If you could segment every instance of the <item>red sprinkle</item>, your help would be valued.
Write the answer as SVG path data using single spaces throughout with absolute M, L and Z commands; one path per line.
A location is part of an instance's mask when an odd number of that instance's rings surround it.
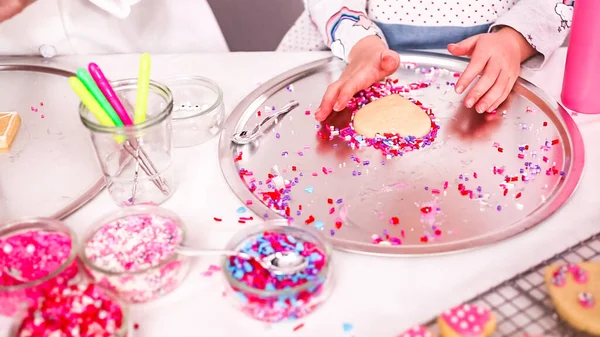
M 214 217 L 213 219 L 218 222 L 221 222 L 223 220 L 220 218 Z
M 314 222 L 315 220 L 315 219 L 311 214 L 306 221 L 305 219 L 305 224 L 307 224 L 307 225 Z
M 543 122 L 543 126 L 545 127 L 549 124 L 547 122 Z
M 335 226 L 338 230 L 339 229 L 342 227 L 342 221 L 339 221 L 339 220 L 335 222 Z
M 517 198 L 517 199 L 521 197 L 521 196 L 522 195 L 520 191 L 519 194 L 518 192 L 516 196 L 514 197 Z
M 329 204 L 333 204 L 333 199 L 329 198 L 327 200 L 328 205 Z
M 554 145 L 558 144 L 559 143 L 559 139 L 553 139 L 551 144 Z
M 297 169 L 297 167 L 296 166 L 292 166 L 292 171 L 296 171 Z
M 399 218 L 394 216 L 395 217 L 391 217 L 390 219 L 390 223 L 394 225 L 398 225 L 400 222 Z
M 503 148 L 501 147 L 499 147 L 497 148 L 498 152 L 502 152 L 501 153 L 503 152 Z
M 293 331 L 296 331 L 302 328 L 303 326 L 304 328 L 304 323 L 302 323 L 293 328 Z
M 244 153 L 240 152 L 239 152 L 237 156 L 234 160 L 234 162 L 238 162 L 238 161 L 242 160 L 242 154 Z
M 432 208 L 428 206 L 426 207 L 421 208 L 421 212 L 425 214 L 427 214 L 431 212 L 432 210 Z
M 420 239 L 421 242 L 426 243 L 428 242 L 428 237 L 426 236 L 422 236 Z

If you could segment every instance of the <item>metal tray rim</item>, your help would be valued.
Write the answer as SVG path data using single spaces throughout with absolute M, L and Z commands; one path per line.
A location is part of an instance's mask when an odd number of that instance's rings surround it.
M 105 188 L 105 182 L 104 177 L 100 176 L 93 184 L 88 187 L 75 199 L 54 213 L 48 216 L 48 218 L 60 220 L 64 220 L 86 204 L 99 194 Z M 56 75 L 65 77 L 76 76 L 76 74 L 70 71 L 62 69 L 44 66 L 23 64 L 0 64 L 0 72 L 11 71 L 21 71 L 36 72 Z

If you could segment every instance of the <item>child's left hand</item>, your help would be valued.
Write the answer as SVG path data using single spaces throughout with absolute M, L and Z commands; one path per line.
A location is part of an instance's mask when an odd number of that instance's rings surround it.
M 509 27 L 505 27 L 496 32 L 477 35 L 466 39 L 457 44 L 450 44 L 447 51 L 456 56 L 470 56 L 470 63 L 457 81 L 455 89 L 460 95 L 473 81 L 481 73 L 481 77 L 467 95 L 465 99 L 465 106 L 469 108 L 475 106 L 477 112 L 481 113 L 493 111 L 507 98 L 520 74 L 520 64 L 537 52 L 520 33 Z

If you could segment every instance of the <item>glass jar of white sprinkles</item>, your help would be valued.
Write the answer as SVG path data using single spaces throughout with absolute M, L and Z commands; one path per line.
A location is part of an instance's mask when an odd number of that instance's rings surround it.
M 80 259 L 84 262 L 85 270 L 94 281 L 119 295 L 124 300 L 131 303 L 141 303 L 153 300 L 171 292 L 183 281 L 189 271 L 190 259 L 177 253 L 177 247 L 185 243 L 185 230 L 182 222 L 173 212 L 154 206 L 133 206 L 102 217 L 86 236 L 80 249 Z

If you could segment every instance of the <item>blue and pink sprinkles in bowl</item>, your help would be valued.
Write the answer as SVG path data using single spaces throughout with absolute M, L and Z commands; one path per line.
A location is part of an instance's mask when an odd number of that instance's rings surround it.
M 275 229 L 253 234 L 242 241 L 236 250 L 259 258 L 263 258 L 277 252 L 287 252 L 292 251 L 304 257 L 308 262 L 306 268 L 296 273 L 289 275 L 275 275 L 271 273 L 254 260 L 249 261 L 238 257 L 231 257 L 227 259 L 223 268 L 235 297 L 241 307 L 242 312 L 255 319 L 268 322 L 276 322 L 299 319 L 315 310 L 327 297 L 326 282 L 329 277 L 329 259 L 326 252 L 319 244 L 308 239 L 310 235 L 296 235 L 291 231 Z

